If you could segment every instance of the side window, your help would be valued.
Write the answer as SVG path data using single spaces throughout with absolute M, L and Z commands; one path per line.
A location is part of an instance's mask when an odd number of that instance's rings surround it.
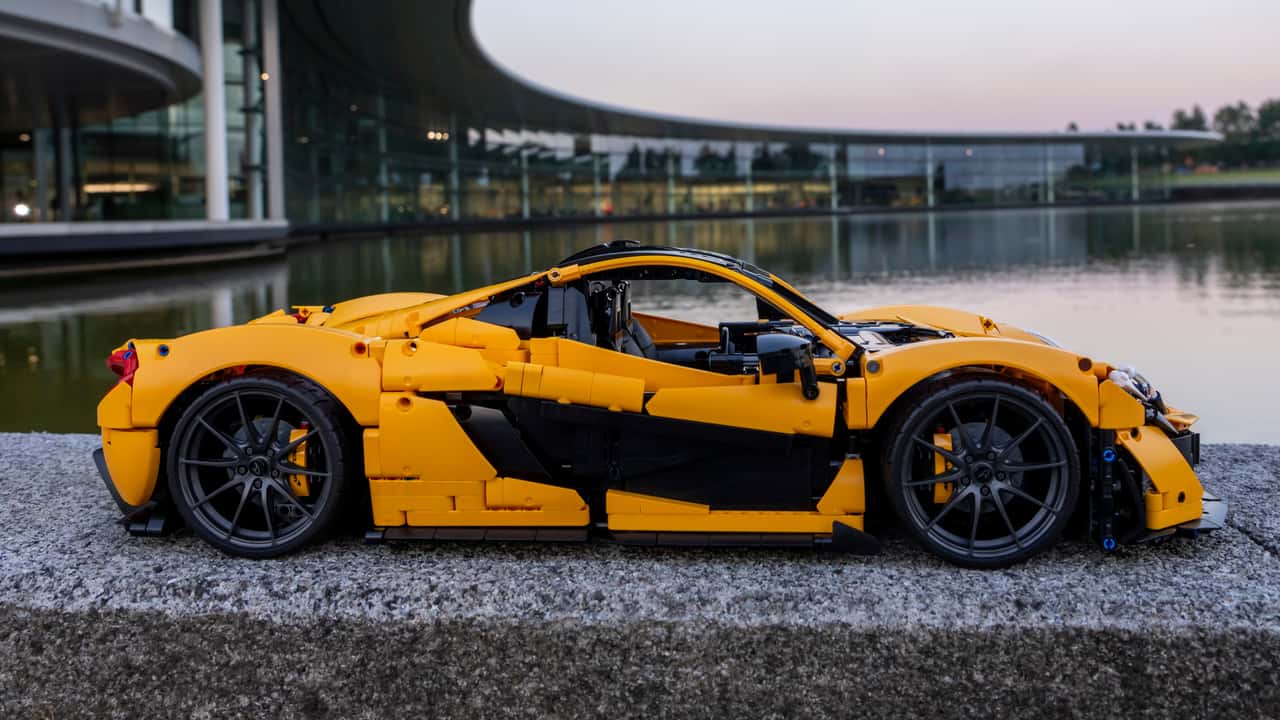
M 714 326 L 724 322 L 748 322 L 760 319 L 757 297 L 731 282 L 706 282 L 684 279 L 670 280 L 638 280 L 631 283 L 632 312 L 660 316 L 676 320 Z

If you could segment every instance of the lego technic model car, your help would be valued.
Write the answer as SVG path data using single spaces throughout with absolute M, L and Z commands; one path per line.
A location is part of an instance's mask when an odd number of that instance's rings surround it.
M 1050 547 L 1073 520 L 1104 548 L 1220 526 L 1226 505 L 1203 491 L 1193 470 L 1199 451 L 1193 415 L 1175 410 L 1139 374 L 1066 350 L 1040 335 L 967 312 L 927 306 L 882 307 L 836 316 L 817 306 L 785 281 L 742 260 L 713 252 L 617 242 L 584 250 L 545 270 L 455 295 L 395 293 L 280 311 L 241 325 L 164 340 L 131 340 L 108 361 L 121 379 L 97 408 L 103 441 L 97 465 L 134 534 L 159 534 L 181 523 L 218 548 L 235 555 L 266 558 L 297 550 L 354 513 L 366 523 L 368 538 L 579 540 L 595 535 L 638 544 L 715 545 L 825 545 L 867 552 L 879 547 L 863 518 L 899 524 L 924 547 L 955 564 L 993 568 L 1024 560 Z M 744 320 L 705 325 L 632 310 L 632 292 L 673 283 L 723 283 L 750 303 Z

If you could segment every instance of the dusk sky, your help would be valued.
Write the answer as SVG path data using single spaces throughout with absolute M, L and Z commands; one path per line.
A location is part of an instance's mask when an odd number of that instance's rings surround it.
M 482 46 L 499 62 L 525 79 L 578 97 L 641 110 L 731 121 L 841 128 L 976 130 L 1058 130 L 1074 119 L 1084 129 L 1110 129 L 1118 121 L 1168 123 L 1172 110 L 1199 102 L 1209 114 L 1222 103 L 1244 100 L 1251 105 L 1280 94 L 1280 0 L 1078 0 L 1048 3 L 1022 0 L 917 1 L 817 0 L 651 0 L 619 2 L 584 0 L 475 0 L 474 21 Z

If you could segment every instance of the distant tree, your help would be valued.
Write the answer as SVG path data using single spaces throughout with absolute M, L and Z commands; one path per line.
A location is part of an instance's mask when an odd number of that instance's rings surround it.
M 1208 126 L 1206 116 L 1202 108 L 1196 103 L 1189 114 L 1181 109 L 1175 110 L 1170 127 L 1172 130 L 1193 130 L 1204 131 L 1208 130 Z
M 1066 131 L 1069 132 L 1078 132 L 1079 128 L 1078 124 L 1074 121 L 1072 121 L 1067 124 Z
M 1136 123 L 1129 123 L 1119 122 L 1115 124 L 1118 131 L 1132 131 L 1136 130 Z
M 1271 99 L 1260 103 L 1256 117 L 1256 133 L 1259 139 L 1266 141 L 1280 141 L 1280 99 Z
M 1257 131 L 1257 120 L 1251 108 L 1243 100 L 1233 105 L 1225 105 L 1215 112 L 1213 122 L 1213 128 L 1224 136 L 1229 143 L 1245 142 Z
M 1162 125 L 1156 122 L 1151 120 L 1146 120 L 1143 125 L 1143 129 L 1147 131 L 1163 131 L 1164 129 Z

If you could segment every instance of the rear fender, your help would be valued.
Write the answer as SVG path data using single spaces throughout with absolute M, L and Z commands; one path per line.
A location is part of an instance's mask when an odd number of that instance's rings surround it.
M 134 379 L 131 408 L 132 425 L 137 428 L 156 428 L 167 410 L 184 391 L 201 380 L 221 371 L 248 366 L 264 366 L 282 369 L 312 380 L 323 387 L 344 405 L 358 424 L 369 427 L 377 424 L 381 376 L 380 364 L 369 354 L 370 339 L 350 332 L 320 327 L 300 325 L 261 324 L 220 328 L 165 341 L 149 340 L 133 341 L 140 360 Z

